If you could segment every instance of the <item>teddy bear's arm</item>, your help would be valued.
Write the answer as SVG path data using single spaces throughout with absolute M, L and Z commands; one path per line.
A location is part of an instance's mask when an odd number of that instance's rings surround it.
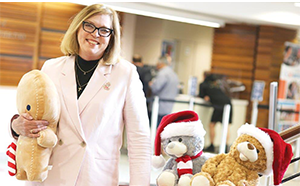
M 202 172 L 206 172 L 210 174 L 213 177 L 216 172 L 217 168 L 220 163 L 226 156 L 225 154 L 221 154 L 217 155 L 213 157 L 208 159 L 202 167 Z
M 175 162 L 173 158 L 169 158 L 169 159 L 166 163 L 163 169 L 163 171 L 168 170 L 169 170 L 173 169 Z
M 238 184 L 242 186 L 247 186 L 258 185 L 259 177 L 257 173 L 258 172 L 251 172 L 247 173 L 247 175 L 246 180 L 243 180 Z
M 48 128 L 39 132 L 40 136 L 40 137 L 37 138 L 37 143 L 41 146 L 47 148 L 54 147 L 56 145 L 57 141 L 57 137 L 55 133 L 48 127 Z

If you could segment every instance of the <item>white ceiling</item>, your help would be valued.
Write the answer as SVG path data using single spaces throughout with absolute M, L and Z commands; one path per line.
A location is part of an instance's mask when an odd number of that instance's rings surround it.
M 296 7 L 294 2 L 289 2 L 151 2 L 153 3 L 148 2 L 145 4 L 160 6 L 182 10 L 186 11 L 190 11 L 196 13 L 214 17 L 222 20 L 228 23 L 241 23 L 258 24 L 262 24 L 278 26 L 289 28 L 300 28 L 300 7 Z
M 294 2 L 165 2 L 163 1 L 159 2 L 155 1 L 151 2 L 101 2 L 106 4 L 119 11 L 141 15 L 146 15 L 154 17 L 158 15 L 165 14 L 173 16 L 190 18 L 192 19 L 216 22 L 223 26 L 227 23 L 242 23 L 258 25 L 270 25 L 288 28 L 299 29 L 300 33 L 300 7 L 296 7 Z M 96 2 L 81 2 L 77 2 L 78 3 L 88 5 L 95 3 Z M 149 15 L 154 12 L 157 15 Z

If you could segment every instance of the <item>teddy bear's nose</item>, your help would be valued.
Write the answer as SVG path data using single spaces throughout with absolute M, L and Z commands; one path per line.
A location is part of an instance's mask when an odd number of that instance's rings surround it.
M 174 149 L 175 144 L 174 143 L 170 143 L 168 146 L 168 148 L 172 149 L 173 147 Z
M 250 143 L 248 143 L 247 146 L 249 150 L 254 150 L 256 148 Z

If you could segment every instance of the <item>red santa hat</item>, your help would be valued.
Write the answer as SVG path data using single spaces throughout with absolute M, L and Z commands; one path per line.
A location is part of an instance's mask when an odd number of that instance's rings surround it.
M 197 137 L 198 136 L 203 137 L 206 133 L 201 122 L 198 117 L 197 113 L 193 111 L 187 110 L 188 111 L 183 111 L 175 113 L 170 114 L 163 117 L 161 122 L 158 127 L 155 139 L 155 146 L 154 151 L 155 155 L 152 159 L 152 163 L 153 167 L 158 168 L 160 168 L 164 166 L 165 162 L 165 160 L 161 154 L 161 140 L 172 137 L 179 136 L 193 136 Z
M 260 173 L 264 175 L 269 175 L 273 172 L 274 181 L 274 185 L 280 185 L 280 184 L 293 156 L 292 149 L 291 145 L 285 142 L 284 141 L 278 133 L 272 130 L 264 128 L 258 128 L 252 125 L 246 124 L 245 124 L 238 129 L 238 136 L 245 134 L 252 136 L 258 140 L 261 144 L 265 150 L 267 159 L 267 169 Z

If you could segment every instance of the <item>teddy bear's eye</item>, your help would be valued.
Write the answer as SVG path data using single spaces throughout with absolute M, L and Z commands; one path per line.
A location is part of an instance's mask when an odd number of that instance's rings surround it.
M 182 138 L 179 138 L 178 141 L 181 142 L 182 142 Z
M 169 140 L 168 143 L 171 143 L 171 140 Z
M 260 152 L 257 148 L 256 150 L 258 154 Z
M 31 106 L 29 105 L 27 105 L 26 108 L 29 112 L 31 108 Z

